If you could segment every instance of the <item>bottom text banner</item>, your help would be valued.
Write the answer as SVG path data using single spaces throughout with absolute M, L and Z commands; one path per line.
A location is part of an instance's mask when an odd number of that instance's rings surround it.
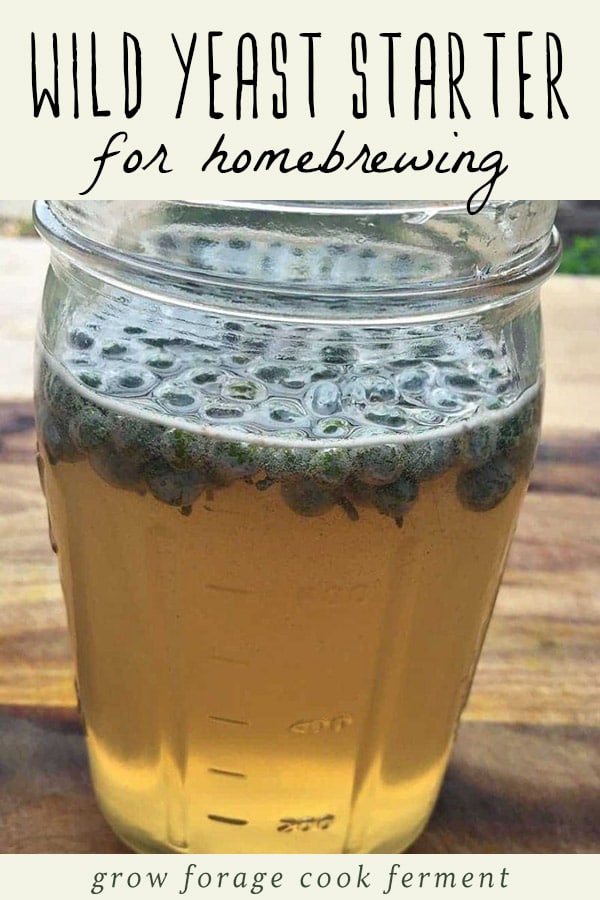
M 575 897 L 579 900 L 598 897 L 600 855 L 361 855 L 351 856 L 329 855 L 154 855 L 136 856 L 114 855 L 23 855 L 4 855 L 0 860 L 0 894 L 7 898 L 59 898 L 63 900 L 80 900 L 85 896 L 103 896 L 103 900 L 122 898 L 173 900 L 211 897 L 224 899 L 248 896 L 299 898 L 400 898 L 410 896 L 424 898 L 501 896 L 507 900 L 529 900 L 533 897 L 556 898 Z

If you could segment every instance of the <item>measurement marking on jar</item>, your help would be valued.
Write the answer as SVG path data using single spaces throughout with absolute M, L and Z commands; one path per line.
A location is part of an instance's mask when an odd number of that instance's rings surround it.
M 209 720 L 221 723 L 233 725 L 244 726 L 249 726 L 250 723 L 247 721 L 234 719 L 220 716 L 208 715 Z
M 294 733 L 304 735 L 313 735 L 325 732 L 329 732 L 337 734 L 352 724 L 354 718 L 349 714 L 340 714 L 332 717 L 324 717 L 308 720 L 300 720 L 291 724 L 288 729 Z
M 248 820 L 222 816 L 214 814 L 208 814 L 207 818 L 212 821 L 224 824 L 243 826 L 248 824 Z
M 295 831 L 299 831 L 304 832 L 312 830 L 326 830 L 332 825 L 335 820 L 335 816 L 331 814 L 327 814 L 319 817 L 310 816 L 298 818 L 288 817 L 280 819 L 276 830 L 281 833 L 287 833 Z
M 219 775 L 238 778 L 239 779 L 246 779 L 247 775 L 244 773 L 216 768 L 211 767 L 207 769 L 209 773 Z

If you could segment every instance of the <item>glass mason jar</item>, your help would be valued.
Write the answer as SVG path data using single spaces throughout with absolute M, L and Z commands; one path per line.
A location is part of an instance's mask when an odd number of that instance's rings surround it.
M 135 850 L 186 852 L 396 852 L 408 846 L 422 830 L 435 803 L 495 599 L 537 445 L 542 391 L 539 288 L 557 264 L 559 242 L 553 227 L 554 201 L 495 201 L 475 217 L 462 204 L 441 202 L 342 203 L 89 201 L 36 203 L 37 226 L 52 248 L 39 331 L 36 397 L 40 468 L 66 602 L 93 780 L 100 807 L 117 834 Z

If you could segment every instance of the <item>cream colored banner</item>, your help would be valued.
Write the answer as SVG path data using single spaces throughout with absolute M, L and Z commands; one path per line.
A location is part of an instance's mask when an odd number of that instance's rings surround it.
M 59 855 L 6 856 L 1 866 L 1 879 L 7 897 L 15 898 L 79 900 L 87 896 L 165 900 L 208 897 L 229 900 L 260 895 L 266 898 L 326 898 L 388 898 L 417 897 L 421 900 L 451 896 L 460 898 L 501 897 L 505 900 L 529 900 L 540 897 L 550 900 L 563 900 L 566 896 L 586 900 L 597 897 L 598 856 L 536 855 L 336 855 L 199 855 L 183 857 L 176 855 Z
M 20 0 L 5 17 L 0 35 L 0 93 L 3 125 L 0 146 L 0 196 L 8 199 L 34 195 L 108 198 L 265 199 L 469 198 L 475 209 L 489 198 L 567 196 L 580 199 L 598 196 L 597 136 L 599 71 L 598 33 L 599 5 L 586 0 L 563 3 L 515 0 L 494 4 L 462 0 L 424 0 L 416 4 L 372 0 L 368 3 L 311 0 L 289 5 L 275 0 L 149 3 L 138 0 L 104 0 L 102 4 L 55 0 Z

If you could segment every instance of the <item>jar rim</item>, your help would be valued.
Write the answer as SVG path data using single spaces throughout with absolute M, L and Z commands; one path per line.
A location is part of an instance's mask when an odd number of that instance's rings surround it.
M 475 311 L 505 304 L 541 283 L 558 267 L 561 242 L 554 227 L 555 201 L 494 201 L 477 216 L 469 215 L 466 204 L 453 201 L 89 201 L 37 201 L 33 207 L 36 226 L 57 254 L 93 275 L 123 289 L 167 300 L 205 306 L 229 303 L 234 314 L 251 315 L 268 303 L 271 314 L 310 321 L 334 313 L 337 302 L 352 301 L 352 321 L 391 318 Z
M 467 203 L 459 201 L 425 200 L 315 200 L 304 199 L 300 200 L 227 200 L 199 201 L 179 200 L 173 201 L 183 206 L 199 208 L 216 208 L 235 211 L 256 210 L 263 211 L 301 213 L 331 215 L 395 215 L 413 212 L 421 212 L 425 209 L 468 212 Z

